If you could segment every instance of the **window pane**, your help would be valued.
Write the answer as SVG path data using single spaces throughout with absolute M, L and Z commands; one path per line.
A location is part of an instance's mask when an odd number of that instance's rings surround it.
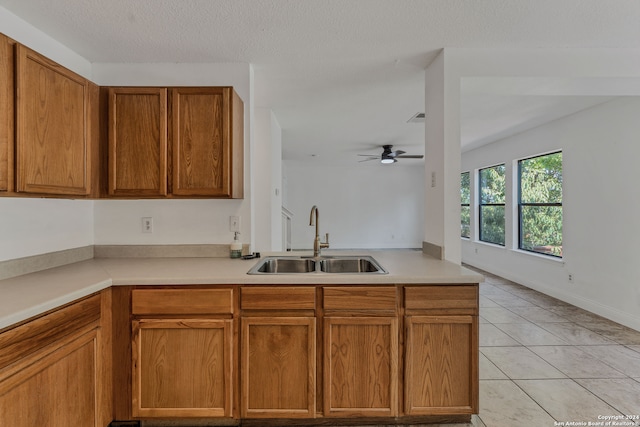
M 470 207 L 468 206 L 461 206 L 461 237 L 471 238 L 470 237 Z
M 505 164 L 479 170 L 480 180 L 480 204 L 505 203 Z
M 562 206 L 521 206 L 521 249 L 523 249 L 550 255 L 562 257 Z
M 461 174 L 461 204 L 470 204 L 470 174 L 469 172 L 465 172 Z
M 505 206 L 490 206 L 480 205 L 480 240 L 487 242 L 503 245 L 505 244 Z
M 562 152 L 552 154 L 519 161 L 520 177 L 520 199 L 521 203 L 562 203 Z

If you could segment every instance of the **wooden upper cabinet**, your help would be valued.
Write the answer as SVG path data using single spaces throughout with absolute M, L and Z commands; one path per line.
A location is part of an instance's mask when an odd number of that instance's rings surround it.
M 4 35 L 0 34 L 0 192 L 13 191 L 13 166 L 14 162 L 13 158 L 14 146 L 14 42 Z
M 16 192 L 63 195 L 89 195 L 91 190 L 91 139 L 89 133 L 90 99 L 89 81 L 41 55 L 19 44 L 16 47 L 16 89 L 17 93 L 16 118 Z
M 109 129 L 108 148 L 108 194 L 112 196 L 167 196 L 167 90 L 163 88 L 110 88 L 108 97 L 109 109 L 108 125 Z
M 109 88 L 109 137 L 108 196 L 127 197 L 161 197 L 165 196 L 243 198 L 243 122 L 244 108 L 243 103 L 231 87 L 137 88 Z
M 233 121 L 242 121 L 242 112 L 238 117 L 232 113 L 232 108 L 241 102 L 231 87 L 210 87 L 208 88 L 171 88 L 172 126 L 171 134 L 173 155 L 172 191 L 174 195 L 187 196 L 241 197 L 242 188 L 237 186 L 243 182 L 236 182 L 235 174 L 242 173 L 242 132 L 234 129 Z M 241 160 L 232 164 L 232 159 Z

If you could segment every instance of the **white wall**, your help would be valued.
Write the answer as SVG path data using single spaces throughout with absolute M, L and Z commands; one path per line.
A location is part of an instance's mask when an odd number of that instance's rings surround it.
M 62 44 L 7 10 L 0 6 L 0 32 L 22 44 L 44 55 L 86 78 L 91 79 L 92 75 L 92 70 L 91 63 L 87 60 Z
M 254 201 L 255 251 L 282 251 L 282 226 L 281 217 L 282 195 L 282 132 L 275 116 L 270 109 L 258 108 L 254 111 L 255 116 L 254 121 L 255 146 L 253 153 L 254 158 L 253 183 Z
M 244 209 L 245 202 L 238 200 L 178 200 L 99 200 L 94 202 L 94 229 L 96 245 L 143 245 L 166 244 L 210 244 L 214 243 L 229 244 L 233 239 L 233 233 L 229 231 L 229 216 L 240 216 L 248 221 L 249 216 Z M 153 217 L 153 233 L 142 233 L 142 217 Z M 250 227 L 241 220 L 241 231 Z M 241 236 L 243 242 L 248 243 L 248 238 L 242 232 Z
M 316 228 L 309 226 L 309 216 L 312 205 L 317 205 L 320 213 L 320 234 L 324 242 L 324 233 L 330 233 L 330 243 L 332 249 L 359 248 L 421 248 L 424 231 L 424 166 L 367 164 L 352 166 L 331 166 L 315 164 L 313 162 L 285 160 L 288 208 L 294 215 L 292 222 L 292 248 L 297 249 L 312 249 Z
M 0 198 L 0 261 L 86 246 L 93 244 L 93 202 L 81 200 L 10 198 Z
M 640 210 L 640 200 L 635 172 L 640 154 L 638 139 L 640 132 L 640 97 L 624 97 L 592 108 L 514 136 L 465 153 L 462 157 L 462 170 L 473 172 L 479 168 L 504 162 L 507 166 L 508 192 L 506 212 L 515 212 L 514 160 L 558 149 L 563 150 L 563 258 L 561 262 L 547 257 L 517 251 L 517 235 L 507 221 L 507 239 L 505 248 L 462 239 L 462 257 L 465 262 L 538 290 L 640 330 L 640 279 L 638 236 L 638 214 Z M 572 274 L 574 282 L 569 282 L 567 274 Z

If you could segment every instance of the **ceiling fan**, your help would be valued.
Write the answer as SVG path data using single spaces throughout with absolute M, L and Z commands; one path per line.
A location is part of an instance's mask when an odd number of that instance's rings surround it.
M 370 158 L 359 161 L 361 162 L 365 162 L 367 161 L 380 159 L 380 162 L 384 164 L 391 164 L 397 162 L 397 159 L 402 158 L 409 158 L 420 159 L 424 157 L 424 155 L 405 155 L 406 152 L 401 150 L 392 151 L 392 145 L 382 145 L 383 151 L 381 156 L 373 155 L 359 154 L 359 156 L 365 156 Z

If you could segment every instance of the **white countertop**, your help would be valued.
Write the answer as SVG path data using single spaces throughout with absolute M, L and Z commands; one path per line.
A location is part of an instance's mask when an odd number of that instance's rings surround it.
M 283 284 L 311 285 L 318 284 L 436 284 L 479 283 L 483 277 L 456 264 L 431 258 L 419 251 L 405 250 L 389 250 L 335 251 L 322 251 L 326 255 L 371 255 L 387 270 L 389 274 L 340 274 L 318 273 L 263 275 L 251 275 L 245 274 L 260 260 L 256 259 L 249 260 L 222 258 L 106 258 L 89 260 L 0 281 L 0 330 L 113 285 L 146 285 L 215 284 Z M 290 252 L 278 254 L 287 256 L 312 255 L 307 252 Z

